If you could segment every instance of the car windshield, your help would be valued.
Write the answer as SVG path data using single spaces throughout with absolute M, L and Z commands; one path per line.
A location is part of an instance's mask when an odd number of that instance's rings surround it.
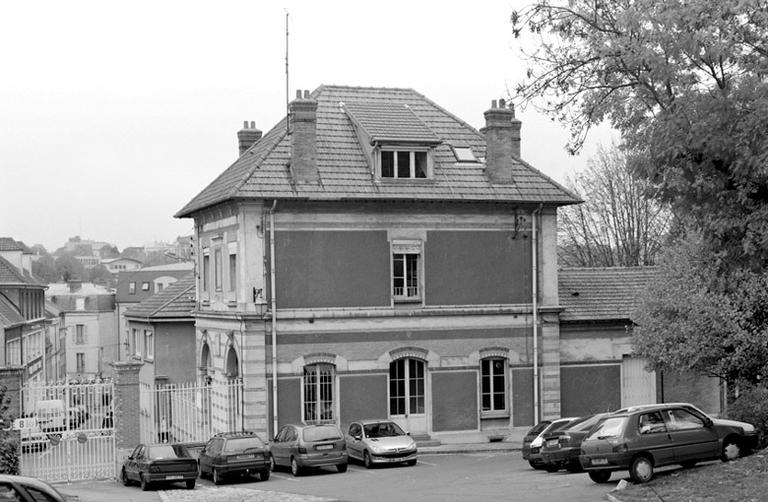
M 588 431 L 596 424 L 608 414 L 602 413 L 586 417 L 577 423 L 573 423 L 569 425 L 568 430 L 584 431 Z
M 364 427 L 365 436 L 371 438 L 389 437 L 405 435 L 404 431 L 396 424 L 392 422 L 382 422 L 378 423 L 365 424 Z
M 612 417 L 607 419 L 596 427 L 596 428 L 586 439 L 602 439 L 614 437 L 618 437 L 621 433 L 627 420 L 627 417 Z
M 307 442 L 324 441 L 341 439 L 342 437 L 337 427 L 329 425 L 324 426 L 309 427 L 303 430 L 302 436 L 303 440 Z
M 528 431 L 527 435 L 537 435 L 540 433 L 549 426 L 551 422 L 547 421 L 544 421 L 539 423 L 532 428 Z
M 228 452 L 243 451 L 251 449 L 262 449 L 264 446 L 262 441 L 257 437 L 245 437 L 241 438 L 232 438 L 227 441 L 224 446 L 223 451 Z
M 567 419 L 569 420 L 556 421 L 551 424 L 550 427 L 545 430 L 545 432 L 550 432 L 559 431 L 564 429 L 571 425 L 575 421 L 572 419 Z
M 160 459 L 179 458 L 190 456 L 187 453 L 186 448 L 180 445 L 157 445 L 148 447 L 148 458 L 160 460 Z

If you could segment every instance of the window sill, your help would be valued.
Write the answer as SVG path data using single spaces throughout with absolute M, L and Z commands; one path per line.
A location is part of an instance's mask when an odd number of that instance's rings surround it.
M 406 304 L 421 303 L 422 299 L 419 297 L 393 297 L 393 302 L 396 304 Z
M 511 413 L 507 410 L 500 411 L 481 411 L 481 419 L 488 419 L 509 418 Z

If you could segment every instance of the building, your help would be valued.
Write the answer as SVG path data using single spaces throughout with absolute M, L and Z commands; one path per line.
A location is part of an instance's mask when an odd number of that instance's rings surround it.
M 111 363 L 119 360 L 119 348 L 115 304 L 115 294 L 104 288 L 90 283 L 73 282 L 50 284 L 46 293 L 47 298 L 59 309 L 62 320 L 62 327 L 66 329 L 65 349 L 66 359 L 66 377 L 70 379 L 83 380 L 111 376 Z
M 45 295 L 46 286 L 34 277 L 31 272 L 32 252 L 22 243 L 8 237 L 0 237 L 0 335 L 2 342 L 2 366 L 19 366 L 23 368 L 22 382 L 42 382 L 56 378 L 55 372 L 59 350 L 57 342 L 58 330 L 58 317 L 46 308 Z
M 188 274 L 161 291 L 130 307 L 124 313 L 130 335 L 130 349 L 131 357 L 144 362 L 140 372 L 140 381 L 148 385 L 171 383 L 187 383 L 196 381 L 195 335 L 194 318 L 192 314 L 196 307 L 194 273 Z
M 190 273 L 195 265 L 192 261 L 165 265 L 146 267 L 137 270 L 121 271 L 118 275 L 115 300 L 116 306 L 117 329 L 120 336 L 121 350 L 121 361 L 131 356 L 131 333 L 125 315 L 125 311 L 168 287 L 175 282 Z
M 101 259 L 101 262 L 107 269 L 110 273 L 117 274 L 124 271 L 131 271 L 140 269 L 142 266 L 142 262 L 133 258 L 120 257 L 116 258 Z
M 580 202 L 577 197 L 520 159 L 520 122 L 502 99 L 485 112 L 486 126 L 480 132 L 414 90 L 323 86 L 312 93 L 300 93 L 290 104 L 290 117 L 263 136 L 252 126 L 239 131 L 240 157 L 175 216 L 194 218 L 198 271 L 197 352 L 202 374 L 217 380 L 244 379 L 244 426 L 270 434 L 278 425 L 291 422 L 336 422 L 342 425 L 362 416 L 389 416 L 414 434 L 447 439 L 456 435 L 486 435 L 560 414 L 560 341 L 556 245 L 557 207 Z

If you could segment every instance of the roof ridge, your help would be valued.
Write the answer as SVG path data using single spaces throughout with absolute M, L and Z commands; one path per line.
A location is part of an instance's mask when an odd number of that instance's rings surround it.
M 194 283 L 189 286 L 167 301 L 153 311 L 149 315 L 145 316 L 148 318 L 155 315 L 167 306 L 195 287 Z

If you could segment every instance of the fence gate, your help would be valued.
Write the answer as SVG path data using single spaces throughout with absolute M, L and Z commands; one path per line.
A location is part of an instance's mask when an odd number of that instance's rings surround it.
M 202 383 L 194 382 L 179 384 L 155 385 L 140 384 L 140 424 L 141 441 L 146 443 L 159 442 L 190 443 L 205 442 L 215 433 L 241 430 L 243 425 L 242 409 L 243 383 L 241 379 L 234 379 L 223 382 Z
M 115 439 L 113 419 L 113 402 L 114 390 L 112 382 L 102 383 L 52 385 L 48 384 L 31 384 L 21 389 L 21 406 L 22 418 L 29 419 L 22 421 L 19 467 L 22 475 L 34 477 L 53 482 L 114 478 L 115 474 Z

